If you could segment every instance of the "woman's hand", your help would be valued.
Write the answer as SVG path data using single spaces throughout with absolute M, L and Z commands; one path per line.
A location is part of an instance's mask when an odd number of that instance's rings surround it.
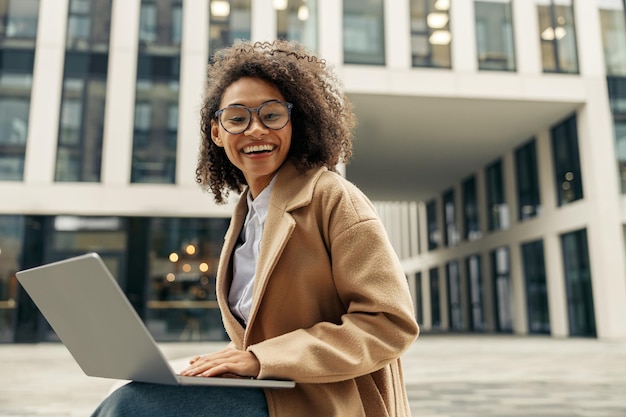
M 181 372 L 180 375 L 185 376 L 197 376 L 210 377 L 231 374 L 244 377 L 257 377 L 260 371 L 260 364 L 255 355 L 250 352 L 237 350 L 231 348 L 227 348 L 220 351 L 202 356 L 196 356 L 190 360 L 190 366 Z

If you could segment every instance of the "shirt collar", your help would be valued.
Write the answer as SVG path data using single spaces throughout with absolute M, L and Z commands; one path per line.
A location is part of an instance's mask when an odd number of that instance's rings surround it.
M 249 211 L 247 217 L 248 219 L 252 217 L 255 213 L 257 214 L 261 223 L 263 223 L 267 215 L 269 204 L 270 199 L 272 190 L 276 181 L 277 175 L 274 176 L 268 186 L 264 188 L 258 196 L 253 200 L 249 191 L 247 194 L 247 202 Z

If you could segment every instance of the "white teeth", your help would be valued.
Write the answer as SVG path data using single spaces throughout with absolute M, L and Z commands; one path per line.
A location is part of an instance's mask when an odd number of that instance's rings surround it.
M 265 145 L 256 145 L 245 147 L 242 151 L 247 154 L 257 152 L 267 151 L 271 151 L 273 150 L 273 146 L 268 144 L 263 144 Z

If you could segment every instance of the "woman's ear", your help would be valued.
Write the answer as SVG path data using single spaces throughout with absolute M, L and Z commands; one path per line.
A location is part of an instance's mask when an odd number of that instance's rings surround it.
M 219 135 L 219 127 L 215 120 L 211 120 L 211 138 L 215 144 L 219 147 L 223 147 L 223 143 L 221 138 Z

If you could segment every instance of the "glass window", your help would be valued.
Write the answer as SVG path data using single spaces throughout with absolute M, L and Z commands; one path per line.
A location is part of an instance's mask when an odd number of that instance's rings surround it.
M 464 329 L 464 317 L 461 299 L 461 291 L 460 274 L 458 261 L 451 261 L 446 264 L 446 268 L 448 281 L 448 303 L 450 322 L 450 330 L 459 331 Z
M 491 252 L 492 271 L 494 295 L 495 317 L 496 330 L 500 332 L 513 332 L 513 309 L 512 286 L 510 272 L 510 266 L 509 249 L 506 247 L 501 247 Z
M 613 114 L 615 143 L 615 147 L 617 159 L 617 163 L 621 186 L 621 192 L 626 195 L 626 78 L 618 77 L 608 77 L 608 86 L 611 109 Z
M 586 229 L 577 231 L 561 235 L 568 308 L 569 326 L 569 332 L 571 336 L 587 336 L 596 337 L 596 331 L 593 296 L 591 274 L 588 251 Z
M 558 204 L 560 206 L 583 198 L 582 178 L 579 155 L 576 114 L 555 126 L 551 129 L 555 180 L 557 190 Z
M 485 174 L 487 201 L 487 214 L 489 231 L 493 231 L 507 229 L 509 225 L 509 213 L 508 206 L 505 201 L 504 187 L 502 165 L 502 160 L 497 160 L 486 167 Z
M 383 0 L 372 0 L 365 2 L 361 0 L 343 0 L 343 38 L 344 64 L 354 64 L 385 65 L 384 30 L 384 9 Z
M 26 142 L 28 131 L 28 120 L 34 58 L 35 39 L 37 30 L 39 0 L 0 0 L 0 181 L 22 181 L 23 175 Z
M 514 41 L 511 6 L 510 0 L 476 0 L 475 5 L 476 35 L 479 70 L 495 70 L 514 71 L 516 66 L 515 61 Z
M 172 4 L 172 15 L 171 38 L 171 42 L 174 44 L 180 43 L 182 39 L 182 4 Z
M 212 57 L 217 50 L 232 45 L 235 40 L 250 40 L 251 36 L 251 0 L 211 0 L 210 4 L 209 25 L 209 56 Z
M 274 0 L 274 6 L 277 16 L 277 37 L 281 39 L 296 40 L 300 42 L 313 52 L 317 51 L 317 29 L 318 25 L 317 0 L 293 0 L 288 2 L 287 0 Z
M 436 200 L 432 200 L 427 203 L 426 207 L 428 235 L 428 249 L 433 250 L 439 247 L 441 236 L 437 220 L 437 205 Z
M 464 237 L 468 240 L 475 240 L 481 237 L 481 233 L 478 214 L 478 206 L 476 184 L 476 178 L 473 176 L 464 181 L 462 184 L 463 211 L 464 221 Z
M 177 11 L 180 4 L 179 0 L 165 0 L 155 4 L 142 0 L 142 11 L 145 7 L 146 13 L 142 12 L 140 25 L 148 34 L 153 26 L 161 29 L 152 34 L 141 38 L 137 66 L 137 82 L 131 178 L 131 183 L 156 183 L 175 184 L 176 156 L 178 125 L 177 117 L 179 94 L 180 60 L 180 43 L 172 41 L 172 28 L 181 27 L 182 13 Z
M 484 311 L 484 305 L 481 258 L 480 255 L 471 255 L 466 260 L 466 266 L 468 281 L 468 294 L 470 310 L 469 322 L 471 330 L 478 331 L 484 331 L 486 327 Z
M 539 34 L 540 38 L 543 67 L 544 72 L 571 73 L 579 73 L 578 65 L 577 48 L 572 0 L 535 0 L 537 4 L 537 8 L 539 21 Z
M 229 223 L 229 219 L 165 218 L 152 218 L 150 222 L 150 253 L 148 263 L 149 284 L 146 322 L 155 339 L 162 341 L 185 341 L 222 340 L 226 339 L 216 298 L 215 287 L 215 279 L 219 257 L 224 236 Z
M 20 98 L 0 97 L 0 181 L 21 181 L 23 177 L 25 150 L 28 126 L 28 115 L 30 102 L 28 98 Z
M 11 215 L 0 215 L 0 342 L 13 342 L 13 333 L 14 323 L 16 319 L 15 315 L 18 297 L 18 283 L 15 274 L 21 267 L 20 262 L 24 236 L 24 224 L 25 220 L 23 216 Z
M 0 39 L 7 38 L 35 39 L 38 25 L 38 18 L 39 0 L 0 0 Z
M 431 308 L 431 321 L 433 331 L 441 328 L 441 312 L 440 293 L 439 272 L 438 268 L 431 268 L 429 271 L 430 294 Z
M 422 311 L 423 305 L 422 282 L 422 273 L 418 271 L 415 275 L 415 307 L 416 319 L 419 325 L 423 324 L 423 315 Z
M 111 13 L 111 0 L 70 0 L 64 74 L 55 177 L 55 181 L 94 182 L 100 181 L 101 162 L 105 104 L 108 64 L 108 53 Z
M 623 0 L 603 0 L 599 9 L 606 71 L 607 75 L 612 76 L 626 76 L 626 17 L 624 13 L 624 7 Z
M 535 139 L 532 140 L 515 151 L 516 175 L 517 183 L 518 205 L 518 220 L 523 221 L 535 217 L 539 214 L 541 209 L 540 202 L 539 185 Z
M 156 4 L 146 1 L 142 1 L 140 9 L 139 38 L 139 42 L 152 42 L 156 41 L 157 35 L 157 9 Z
M 410 13 L 411 43 L 412 63 L 413 67 L 428 67 L 451 68 L 451 57 L 450 46 L 452 37 L 449 24 L 450 0 L 410 0 Z
M 618 161 L 618 167 L 620 178 L 621 192 L 626 195 L 626 119 L 622 120 L 620 116 L 620 120 L 616 119 L 614 123 L 614 131 L 616 142 L 616 150 Z
M 28 132 L 30 101 L 33 73 L 35 41 L 37 29 L 39 0 L 0 0 L 0 181 L 19 181 L 23 180 L 26 144 Z
M 456 246 L 459 242 L 460 238 L 456 222 L 456 215 L 455 192 L 453 188 L 443 193 L 443 216 L 445 233 L 443 234 L 444 240 L 444 245 L 450 247 Z
M 523 270 L 526 286 L 527 306 L 529 333 L 550 333 L 550 322 L 545 267 L 543 241 L 539 240 L 521 245 L 522 253 Z

